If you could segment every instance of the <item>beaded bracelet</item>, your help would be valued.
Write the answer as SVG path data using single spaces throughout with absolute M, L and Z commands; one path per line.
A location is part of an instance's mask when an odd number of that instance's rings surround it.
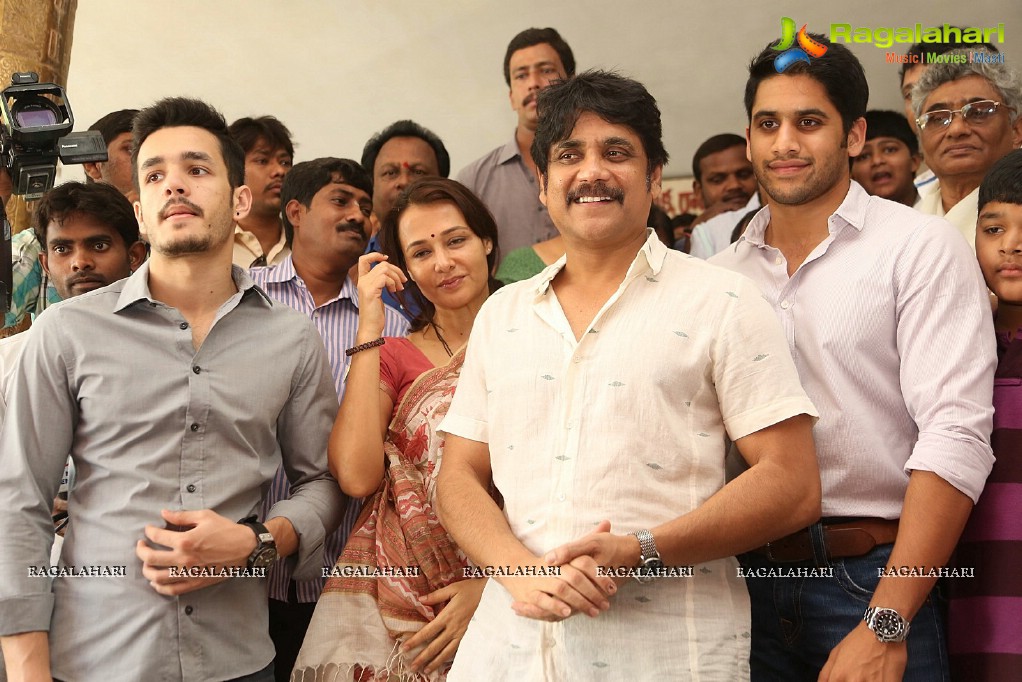
M 384 345 L 385 341 L 384 337 L 381 337 L 374 340 L 348 348 L 345 352 L 346 356 L 351 356 L 356 353 L 376 347 Z

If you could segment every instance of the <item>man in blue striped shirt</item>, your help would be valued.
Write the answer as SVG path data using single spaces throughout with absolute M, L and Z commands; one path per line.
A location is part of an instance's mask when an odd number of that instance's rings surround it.
M 292 251 L 284 261 L 271 268 L 252 268 L 251 277 L 269 296 L 309 316 L 319 332 L 325 345 L 339 400 L 343 394 L 343 380 L 350 360 L 343 351 L 354 344 L 358 319 L 357 287 L 349 272 L 365 249 L 369 236 L 373 186 L 368 174 L 356 161 L 326 157 L 298 164 L 286 176 L 281 192 L 283 227 Z M 325 582 L 323 578 L 304 581 L 292 581 L 290 568 L 283 562 L 277 562 L 269 573 L 270 633 L 277 650 L 275 664 L 277 680 L 288 680 L 318 598 Z M 340 554 L 360 510 L 362 501 L 346 498 L 346 511 L 341 526 L 326 539 L 323 566 L 330 568 Z M 385 307 L 385 336 L 404 336 L 407 331 L 407 320 L 393 308 Z M 264 504 L 264 510 L 289 494 L 288 480 L 282 471 L 278 471 Z

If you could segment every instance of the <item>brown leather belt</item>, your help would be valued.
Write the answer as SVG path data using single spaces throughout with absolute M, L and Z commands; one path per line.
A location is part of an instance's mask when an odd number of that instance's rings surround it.
M 824 541 L 828 557 L 832 559 L 863 556 L 878 546 L 895 543 L 898 530 L 898 520 L 889 520 L 873 518 L 864 518 L 840 523 L 823 523 Z M 753 552 L 764 555 L 772 561 L 783 562 L 796 562 L 814 559 L 809 530 L 804 529 L 752 550 Z

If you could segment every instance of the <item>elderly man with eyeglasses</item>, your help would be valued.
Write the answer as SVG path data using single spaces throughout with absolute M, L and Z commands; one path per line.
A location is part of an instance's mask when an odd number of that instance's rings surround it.
M 947 53 L 948 61 L 929 67 L 914 87 L 912 98 L 925 161 L 938 180 L 924 188 L 915 208 L 925 213 L 943 217 L 956 226 L 974 250 L 978 189 L 983 178 L 993 164 L 1013 149 L 1022 146 L 1022 84 L 1017 74 L 990 52 L 961 49 Z

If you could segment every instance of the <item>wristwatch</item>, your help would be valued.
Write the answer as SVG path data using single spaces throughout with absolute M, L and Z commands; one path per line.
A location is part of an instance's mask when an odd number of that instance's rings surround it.
M 875 635 L 878 641 L 885 643 L 891 643 L 902 642 L 907 638 L 911 624 L 894 609 L 879 607 L 871 607 L 866 609 L 863 619 L 867 626 Z
M 257 521 L 257 516 L 251 516 L 240 520 L 239 524 L 247 526 L 252 529 L 256 536 L 257 544 L 247 560 L 247 568 L 267 568 L 278 558 L 278 554 L 274 538 L 265 526 Z
M 657 577 L 658 572 L 664 568 L 664 564 L 657 550 L 653 536 L 648 530 L 640 530 L 632 533 L 638 540 L 640 544 L 640 566 L 637 571 L 635 577 L 638 582 L 643 583 L 649 583 Z

